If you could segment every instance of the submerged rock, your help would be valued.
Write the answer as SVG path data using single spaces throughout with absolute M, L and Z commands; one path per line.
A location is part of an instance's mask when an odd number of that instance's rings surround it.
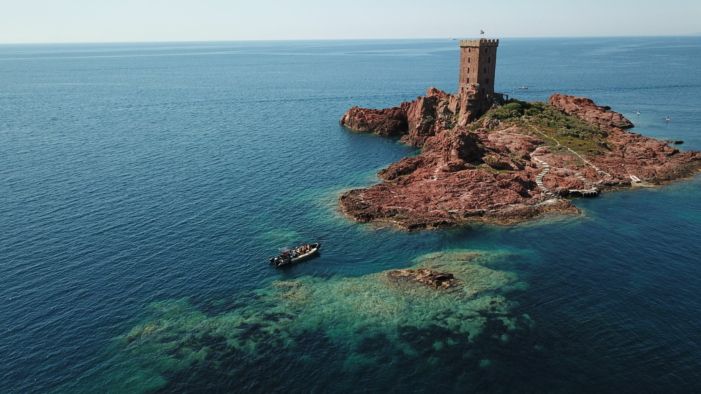
M 329 342 L 325 349 L 332 349 L 334 363 L 328 368 L 372 370 L 392 357 L 403 362 L 422 362 L 425 352 L 440 353 L 453 346 L 469 346 L 477 340 L 493 341 L 490 326 L 508 327 L 509 331 L 529 328 L 529 321 L 521 315 L 512 315 L 513 303 L 507 299 L 508 292 L 524 287 L 515 273 L 496 269 L 495 265 L 510 260 L 514 255 L 500 252 L 482 253 L 456 250 L 419 256 L 411 268 L 368 274 L 358 277 L 317 278 L 309 276 L 274 282 L 249 294 L 240 294 L 222 303 L 233 306 L 210 314 L 186 299 L 164 301 L 150 304 L 146 318 L 115 341 L 115 354 L 108 354 L 117 370 L 104 370 L 109 377 L 128 372 L 129 378 L 118 381 L 114 391 L 133 392 L 146 386 L 154 391 L 164 388 L 170 378 L 181 373 L 190 375 L 193 370 L 202 370 L 209 374 L 243 374 L 252 368 L 277 370 L 281 359 L 298 360 L 300 346 Z M 106 378 L 98 375 L 95 387 L 103 387 Z M 397 281 L 406 281 L 418 285 L 396 286 Z M 437 291 L 436 288 L 450 288 L 450 291 Z M 436 344 L 436 334 L 443 342 Z
M 450 288 L 458 285 L 458 281 L 453 274 L 449 273 L 440 272 L 425 268 L 418 269 L 404 269 L 388 271 L 387 275 L 390 279 L 399 280 L 406 280 L 419 283 L 436 288 Z

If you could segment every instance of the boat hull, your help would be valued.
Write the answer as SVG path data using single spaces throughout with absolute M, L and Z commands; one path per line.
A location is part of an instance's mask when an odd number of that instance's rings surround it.
M 284 254 L 274 258 L 270 259 L 270 263 L 274 265 L 277 268 L 293 265 L 313 258 L 319 256 L 320 243 L 314 243 L 308 245 L 312 248 L 307 252 L 294 257 L 288 257 Z

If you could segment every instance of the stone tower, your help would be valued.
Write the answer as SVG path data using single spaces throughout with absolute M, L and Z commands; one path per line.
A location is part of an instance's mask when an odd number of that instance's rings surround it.
M 478 84 L 481 92 L 488 96 L 494 94 L 494 84 L 496 65 L 497 48 L 500 41 L 493 39 L 480 39 L 476 40 L 460 40 L 460 64 L 459 87 L 472 84 Z
M 495 94 L 494 86 L 497 50 L 499 39 L 476 39 L 474 40 L 460 40 L 460 49 L 459 93 L 461 97 L 461 111 L 467 115 L 465 121 L 471 121 L 480 116 L 490 108 L 495 101 L 500 100 L 501 95 Z

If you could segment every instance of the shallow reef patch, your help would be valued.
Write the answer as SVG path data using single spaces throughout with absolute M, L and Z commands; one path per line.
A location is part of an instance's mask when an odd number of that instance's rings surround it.
M 134 380 L 125 383 L 135 390 L 159 385 L 182 389 L 178 381 L 183 373 L 221 374 L 245 380 L 250 366 L 270 370 L 285 359 L 304 368 L 322 361 L 325 350 L 333 353 L 333 360 L 327 367 L 353 374 L 380 368 L 388 363 L 396 364 L 419 359 L 426 368 L 445 357 L 462 360 L 474 358 L 474 366 L 488 367 L 469 351 L 473 343 L 483 339 L 507 342 L 509 336 L 505 333 L 528 328 L 532 322 L 527 316 L 512 315 L 515 304 L 507 298 L 509 292 L 525 286 L 515 273 L 497 269 L 498 263 L 514 256 L 510 253 L 454 250 L 423 255 L 412 262 L 412 268 L 426 268 L 452 273 L 459 284 L 448 289 L 429 287 L 415 282 L 391 281 L 385 271 L 357 277 L 320 278 L 312 276 L 276 281 L 254 292 L 245 303 L 224 303 L 235 306 L 216 314 L 206 313 L 186 299 L 162 301 L 150 305 L 144 320 L 116 340 L 118 358 L 130 370 L 138 370 L 151 383 L 145 386 Z M 486 328 L 500 326 L 497 333 L 485 335 Z

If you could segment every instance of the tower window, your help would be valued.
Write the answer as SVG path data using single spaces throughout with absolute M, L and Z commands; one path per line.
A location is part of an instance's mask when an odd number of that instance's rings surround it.
M 491 63 L 491 57 L 488 57 L 488 58 L 487 62 L 490 63 Z
M 486 83 L 489 84 L 490 83 L 490 79 L 488 78 L 486 78 Z

